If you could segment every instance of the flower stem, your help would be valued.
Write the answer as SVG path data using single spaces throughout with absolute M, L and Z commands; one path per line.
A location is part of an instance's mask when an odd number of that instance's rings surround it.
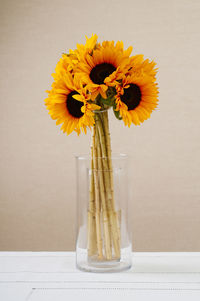
M 95 133 L 94 132 L 93 147 L 93 153 L 94 171 L 93 169 L 94 175 L 94 179 L 95 197 L 95 209 L 96 227 L 97 244 L 98 254 L 98 259 L 102 260 L 103 258 L 102 242 L 101 225 L 100 213 L 101 207 L 99 195 L 99 188 L 98 173 L 97 175 L 98 169 L 97 150 L 97 140 L 96 129 L 94 129 Z
M 96 230 L 96 222 L 95 213 L 96 211 L 95 204 L 94 177 L 94 172 L 93 174 L 94 167 L 93 152 L 93 148 L 94 130 L 92 135 L 91 152 L 91 169 L 90 188 L 90 198 L 88 214 L 88 240 L 87 238 L 88 244 L 88 255 L 91 256 L 96 254 L 97 250 Z
M 115 207 L 113 184 L 113 175 L 111 155 L 110 137 L 107 111 L 95 113 L 95 123 L 93 131 L 91 151 L 91 168 L 92 170 L 90 182 L 90 197 L 88 223 L 88 255 L 91 256 L 95 254 L 95 244 L 97 247 L 99 261 L 103 259 L 109 260 L 113 258 L 118 259 L 120 258 L 120 230 L 118 216 Z M 112 244 L 114 249 L 114 257 L 112 254 Z M 103 227 L 103 242 L 102 239 L 102 235 L 101 230 Z M 95 223 L 91 222 L 95 219 Z M 96 234 L 94 229 L 96 226 Z

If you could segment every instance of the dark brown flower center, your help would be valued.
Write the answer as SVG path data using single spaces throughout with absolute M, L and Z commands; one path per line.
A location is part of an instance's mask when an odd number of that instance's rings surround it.
M 94 83 L 99 85 L 104 83 L 105 78 L 107 77 L 115 71 L 116 69 L 112 64 L 108 63 L 97 64 L 91 71 L 90 74 L 90 78 L 93 82 Z
M 74 91 L 71 92 L 67 95 L 66 104 L 67 109 L 69 113 L 69 114 L 76 118 L 79 118 L 83 116 L 84 115 L 82 111 L 81 110 L 82 105 L 83 107 L 83 102 L 77 100 L 73 98 L 73 95 L 79 94 L 78 92 Z
M 127 105 L 128 109 L 129 110 L 133 110 L 139 105 L 142 96 L 141 91 L 138 85 L 134 84 L 130 84 L 130 87 L 126 89 L 124 89 L 124 93 L 121 97 L 122 102 L 123 102 Z

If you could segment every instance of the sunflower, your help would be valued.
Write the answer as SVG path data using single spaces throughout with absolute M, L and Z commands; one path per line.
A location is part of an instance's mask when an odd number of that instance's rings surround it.
M 87 127 L 91 127 L 95 124 L 93 110 L 99 109 L 99 106 L 90 103 L 90 94 L 87 93 L 86 87 L 83 87 L 80 81 L 76 76 L 74 77 L 69 73 L 65 73 L 59 80 L 55 81 L 52 85 L 52 90 L 47 92 L 49 93 L 48 97 L 45 101 L 47 108 L 52 119 L 57 120 L 56 123 L 57 125 L 62 124 L 61 130 L 65 133 L 70 134 L 74 129 L 79 135 L 82 129 L 86 133 Z
M 79 54 L 83 52 L 85 53 L 92 54 L 93 50 L 93 49 L 98 47 L 97 41 L 98 37 L 96 34 L 92 34 L 91 38 L 88 38 L 86 35 L 86 43 L 85 45 L 79 44 L 77 44 L 77 51 Z
M 149 118 L 153 110 L 157 107 L 158 98 L 158 90 L 157 85 L 151 76 L 145 75 L 136 76 L 134 72 L 132 75 L 129 75 L 123 78 L 122 83 L 117 85 L 116 89 L 117 93 L 115 97 L 116 99 L 116 111 L 119 111 L 124 123 L 130 127 L 131 123 L 138 125 L 145 120 Z
M 131 51 L 132 51 L 132 47 L 130 47 L 125 51 L 124 51 L 122 42 L 119 42 L 114 45 L 114 42 L 104 41 L 102 45 L 98 44 L 98 47 L 94 48 L 91 54 L 82 52 L 81 59 L 75 70 L 79 75 L 84 83 L 86 84 L 88 89 L 91 93 L 91 99 L 94 100 L 99 93 L 104 99 L 107 98 L 106 92 L 109 85 L 113 85 L 116 80 L 122 79 L 124 75 L 130 68 L 130 60 L 129 56 Z
M 74 67 L 77 62 L 78 61 L 76 56 L 72 56 L 65 54 L 63 54 L 61 58 L 58 62 L 55 69 L 55 73 L 52 74 L 53 77 L 55 81 L 62 79 L 62 77 L 67 73 L 71 73 L 72 75 Z
M 154 61 L 150 61 L 149 59 L 144 60 L 144 56 L 140 54 L 138 55 L 132 56 L 130 59 L 131 63 L 131 67 L 128 72 L 129 75 L 135 74 L 135 76 L 143 76 L 144 74 L 150 76 L 154 81 L 156 78 L 157 68 L 155 68 L 156 64 Z
M 76 65 L 77 64 L 78 64 L 83 54 L 91 54 L 91 53 L 96 46 L 97 48 L 97 34 L 93 35 L 89 39 L 86 35 L 86 43 L 85 45 L 81 44 L 77 44 L 77 49 L 73 50 L 71 49 L 70 48 L 69 53 L 63 53 L 62 57 L 61 58 L 58 62 L 56 66 L 55 73 L 52 74 L 54 80 L 58 80 L 63 77 L 63 75 L 67 72 L 71 72 L 69 73 L 74 74 L 74 69 Z

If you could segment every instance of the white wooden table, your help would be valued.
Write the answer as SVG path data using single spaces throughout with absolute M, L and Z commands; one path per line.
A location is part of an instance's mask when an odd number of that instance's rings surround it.
M 133 253 L 133 268 L 127 272 L 108 274 L 95 274 L 82 272 L 76 269 L 75 264 L 75 253 L 71 252 L 0 252 L 0 301 L 7 301 L 74 301 L 78 300 L 85 301 L 112 300 L 150 301 L 152 300 L 159 301 L 171 300 L 169 301 L 200 300 L 200 253 Z

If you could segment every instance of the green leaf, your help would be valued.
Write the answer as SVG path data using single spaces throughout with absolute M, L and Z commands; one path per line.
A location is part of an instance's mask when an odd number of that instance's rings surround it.
M 122 120 L 122 117 L 120 116 L 120 112 L 115 110 L 113 106 L 113 111 L 115 116 L 118 120 Z
M 109 106 L 113 106 L 113 103 L 112 98 L 106 98 L 108 99 L 101 98 L 102 103 Z
M 107 91 L 106 92 L 107 96 L 110 97 L 114 97 L 116 94 L 116 89 L 113 87 L 109 87 Z

